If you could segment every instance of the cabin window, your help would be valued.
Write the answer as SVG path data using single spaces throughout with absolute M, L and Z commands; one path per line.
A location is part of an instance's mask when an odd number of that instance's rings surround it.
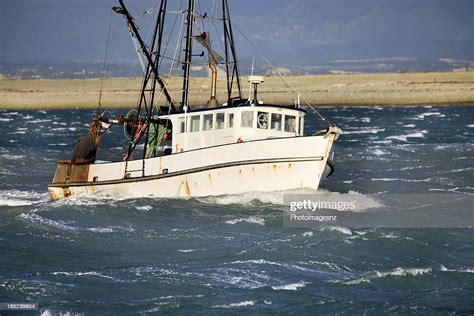
M 203 130 L 205 131 L 212 130 L 213 128 L 213 114 L 208 114 L 203 116 Z
M 200 130 L 200 116 L 198 115 L 196 116 L 192 116 L 190 119 L 191 124 L 190 125 L 190 132 L 199 132 Z
M 225 117 L 224 113 L 216 113 L 216 129 L 223 129 L 224 127 L 224 121 Z
M 253 127 L 253 111 L 242 111 L 241 122 L 241 126 L 244 127 Z
M 228 128 L 232 128 L 234 124 L 234 115 L 233 113 L 229 113 L 228 115 L 227 113 L 227 123 L 226 127 Z
M 261 129 L 267 129 L 269 125 L 269 113 L 265 112 L 258 112 L 257 119 L 257 127 Z
M 287 115 L 285 115 L 285 132 L 297 133 L 296 132 L 296 120 L 295 116 Z
M 299 135 L 304 135 L 304 119 L 305 118 L 301 117 L 299 119 Z
M 184 133 L 185 131 L 185 118 L 183 117 L 181 117 L 177 119 L 177 124 L 178 126 L 177 133 Z
M 282 129 L 282 115 L 280 114 L 272 113 L 271 116 L 271 129 L 274 130 L 281 131 Z

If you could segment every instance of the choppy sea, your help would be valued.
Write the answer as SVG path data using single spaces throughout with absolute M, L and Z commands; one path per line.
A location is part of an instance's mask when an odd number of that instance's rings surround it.
M 249 192 L 242 195 L 185 199 L 127 199 L 99 197 L 76 198 L 50 203 L 46 184 L 52 179 L 57 159 L 68 159 L 75 139 L 86 134 L 93 112 L 80 110 L 32 111 L 2 110 L 0 116 L 0 302 L 36 302 L 40 309 L 31 313 L 44 315 L 67 314 L 92 315 L 173 313 L 182 314 L 262 313 L 293 314 L 474 314 L 474 231 L 471 227 L 396 228 L 354 227 L 335 225 L 319 228 L 288 228 L 283 225 L 283 192 L 267 193 Z M 336 172 L 321 185 L 321 191 L 328 193 L 354 193 L 365 197 L 370 205 L 374 195 L 419 193 L 426 194 L 450 193 L 462 197 L 474 195 L 474 106 L 431 107 L 322 107 L 322 112 L 344 130 L 344 134 L 336 144 L 335 157 Z M 122 132 L 118 131 L 103 142 L 112 149 L 100 153 L 104 158 L 119 157 L 125 141 Z M 471 205 L 453 203 L 444 210 L 448 215 L 460 209 L 474 213 Z M 316 128 L 317 121 L 308 117 L 306 130 Z

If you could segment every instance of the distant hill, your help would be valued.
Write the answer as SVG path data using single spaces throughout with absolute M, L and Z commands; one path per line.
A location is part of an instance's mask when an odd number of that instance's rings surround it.
M 259 53 L 263 53 L 276 66 L 290 69 L 291 73 L 378 72 L 468 69 L 474 59 L 474 0 L 309 0 L 229 0 L 232 18 L 235 23 L 234 31 L 242 72 L 249 73 L 254 56 L 257 71 L 264 73 L 270 69 Z M 27 76 L 96 76 L 100 72 L 105 50 L 109 20 L 111 16 L 111 28 L 108 58 L 111 68 L 110 75 L 140 74 L 136 56 L 122 17 L 111 13 L 110 8 L 115 2 L 107 0 L 1 0 L 0 5 L 0 21 L 3 30 L 0 34 L 0 73 L 10 75 L 22 73 Z M 145 0 L 131 0 L 127 2 L 145 36 L 153 21 L 152 15 L 141 16 L 144 11 L 156 5 L 159 1 Z M 201 11 L 212 12 L 212 0 L 200 0 Z M 215 46 L 218 51 L 220 46 L 215 39 Z M 248 38 L 256 48 L 248 44 Z

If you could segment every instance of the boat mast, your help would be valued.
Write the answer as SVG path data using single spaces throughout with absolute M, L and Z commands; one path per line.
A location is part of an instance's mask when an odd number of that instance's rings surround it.
M 193 32 L 193 28 L 195 17 L 195 0 L 189 0 L 188 5 L 187 20 L 186 18 L 187 27 L 185 52 L 185 60 L 183 70 L 184 68 L 183 81 L 182 96 L 181 107 L 181 111 L 185 107 L 189 107 L 189 87 L 190 73 L 192 54 L 192 42 L 193 38 L 192 36 Z
M 235 45 L 232 29 L 232 26 L 230 18 L 230 14 L 227 0 L 222 0 L 223 19 L 224 37 L 225 61 L 227 78 L 227 88 L 228 104 L 231 105 L 234 99 L 242 99 L 241 85 Z M 237 97 L 232 97 L 232 92 L 234 83 L 237 85 L 238 95 Z
M 168 104 L 171 108 L 173 112 L 177 112 L 173 101 L 167 89 L 164 81 L 161 77 L 158 72 L 157 65 L 153 59 L 152 56 L 140 35 L 136 26 L 134 22 L 134 18 L 131 16 L 123 2 L 123 0 L 119 0 L 120 6 L 122 7 L 116 7 L 112 8 L 116 13 L 121 14 L 126 18 L 128 25 L 138 41 L 141 50 L 144 54 L 148 62 L 147 73 L 149 69 L 154 75 L 154 79 L 158 82 L 163 93 L 166 99 Z M 160 18 L 164 18 L 163 14 L 159 14 L 156 27 L 158 27 L 160 22 Z M 146 74 L 144 78 L 149 79 L 149 74 Z

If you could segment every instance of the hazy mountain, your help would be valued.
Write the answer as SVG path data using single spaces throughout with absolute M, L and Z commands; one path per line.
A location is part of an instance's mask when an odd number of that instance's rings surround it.
M 399 61 L 405 59 L 413 63 L 444 58 L 467 60 L 474 60 L 474 0 L 326 0 L 229 0 L 239 55 L 243 65 L 248 68 L 253 55 L 259 55 L 239 31 L 240 29 L 273 64 L 301 69 L 333 64 L 339 66 L 352 60 L 372 60 L 383 65 L 385 60 Z M 111 16 L 111 28 L 108 61 L 112 63 L 136 63 L 136 56 L 123 19 L 119 15 L 111 14 L 111 7 L 118 4 L 118 0 L 1 0 L 0 5 L 0 61 L 2 65 L 25 63 L 57 64 L 75 62 L 100 62 L 104 57 L 109 20 Z M 143 19 L 141 12 L 156 5 L 159 1 L 143 0 L 129 0 L 127 3 L 145 35 L 153 22 L 151 15 Z M 214 1 L 202 0 L 201 9 L 211 8 Z

